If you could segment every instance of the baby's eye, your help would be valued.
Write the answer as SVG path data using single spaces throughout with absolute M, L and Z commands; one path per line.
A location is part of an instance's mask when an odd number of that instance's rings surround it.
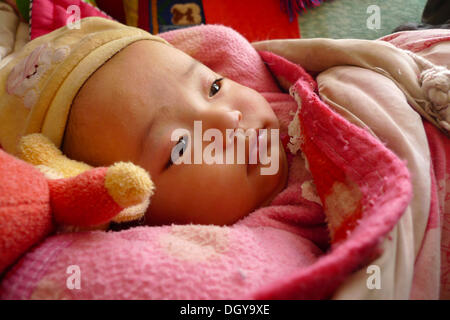
M 209 97 L 211 97 L 218 93 L 220 91 L 221 87 L 221 83 L 223 79 L 224 78 L 221 78 L 217 79 L 212 83 L 209 94 Z
M 183 136 L 178 140 L 177 144 L 173 147 L 169 161 L 168 166 L 173 165 L 171 164 L 177 163 L 178 159 L 182 157 L 187 148 L 188 144 L 188 136 Z

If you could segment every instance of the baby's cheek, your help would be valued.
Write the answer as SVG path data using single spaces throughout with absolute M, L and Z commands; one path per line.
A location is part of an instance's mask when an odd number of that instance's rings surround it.
M 206 213 L 209 214 L 221 224 L 228 224 L 233 222 L 249 212 L 254 207 L 254 193 L 247 179 L 245 165 L 209 165 L 203 168 L 201 184 L 198 191 L 201 193 L 201 200 Z

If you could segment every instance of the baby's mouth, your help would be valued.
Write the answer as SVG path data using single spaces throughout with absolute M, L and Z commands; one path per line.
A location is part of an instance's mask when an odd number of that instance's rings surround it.
M 271 133 L 269 128 L 260 128 L 256 129 L 250 128 L 252 129 L 238 129 L 229 133 L 227 137 L 227 148 L 234 148 L 234 164 L 246 165 L 248 174 L 252 172 L 261 165 L 265 166 L 270 164 L 271 154 Z M 242 151 L 242 145 L 244 149 Z
M 267 154 L 268 138 L 267 129 L 263 129 L 265 130 L 259 130 L 255 131 L 257 132 L 256 138 L 248 138 L 247 136 L 247 140 L 246 142 L 248 145 L 248 155 L 246 159 L 246 163 L 249 165 L 256 164 L 260 163 L 260 152 L 261 150 Z
M 248 147 L 247 148 L 246 158 L 247 170 L 247 174 L 252 174 L 256 169 L 261 167 L 261 165 L 267 165 L 270 158 L 271 148 L 271 140 L 269 130 L 265 128 L 256 130 L 256 138 L 251 139 L 247 137 L 246 143 Z

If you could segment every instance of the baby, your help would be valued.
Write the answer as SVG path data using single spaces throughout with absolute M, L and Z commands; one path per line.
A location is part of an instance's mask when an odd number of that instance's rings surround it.
M 278 129 L 278 121 L 269 104 L 258 92 L 222 77 L 178 49 L 155 41 L 143 40 L 130 45 L 117 54 L 92 75 L 83 86 L 73 102 L 63 144 L 63 152 L 71 158 L 84 161 L 95 166 L 106 166 L 118 161 L 130 161 L 149 171 L 157 189 L 152 197 L 146 221 L 152 224 L 173 223 L 230 224 L 241 218 L 259 206 L 267 204 L 284 186 L 287 174 L 285 156 L 281 143 L 278 150 L 280 167 L 277 173 L 272 175 L 262 175 L 258 163 L 206 164 L 172 164 L 173 150 L 177 143 L 187 145 L 180 150 L 193 149 L 193 141 L 185 140 L 171 141 L 172 132 L 179 128 L 186 128 L 194 134 L 194 121 L 201 121 L 203 130 L 210 128 L 220 129 L 226 137 L 226 129 Z
M 164 41 L 142 31 L 99 18 L 89 18 L 81 21 L 81 34 L 63 28 L 35 40 L 43 42 L 43 47 L 36 52 L 37 45 L 31 46 L 21 74 L 27 74 L 21 82 L 9 75 L 7 83 L 7 93 L 15 99 L 20 99 L 26 110 L 13 112 L 24 112 L 28 127 L 19 131 L 17 135 L 33 132 L 42 132 L 51 138 L 69 158 L 82 161 L 94 166 L 107 166 L 119 161 L 130 161 L 149 171 L 156 188 L 145 218 L 147 224 L 191 223 L 224 225 L 233 223 L 257 208 L 268 204 L 284 188 L 287 178 L 286 155 L 277 135 L 271 134 L 279 128 L 278 120 L 267 101 L 256 91 L 225 78 Z M 77 46 L 86 46 L 87 41 L 103 41 L 110 28 L 119 34 L 118 38 L 96 48 L 85 49 L 85 57 L 63 81 L 56 89 L 49 87 L 65 66 L 73 63 L 71 57 L 82 50 L 74 45 L 63 46 L 65 40 L 79 35 Z M 196 147 L 207 148 L 211 143 L 195 139 L 199 123 L 202 137 L 208 129 L 214 129 L 225 137 L 224 142 L 220 142 L 223 152 L 214 156 L 221 161 L 196 161 Z M 245 162 L 238 161 L 239 141 L 245 143 Z M 268 143 L 267 156 L 269 163 L 261 161 L 261 147 L 264 141 Z M 269 167 L 275 162 L 277 171 L 263 175 L 261 169 Z M 120 41 L 120 45 L 112 44 L 107 55 L 101 52 L 108 43 Z M 7 133 L 5 129 L 0 135 L 0 143 L 7 145 Z M 51 102 L 42 103 L 42 96 L 50 96 L 51 91 L 55 96 Z M 39 125 L 29 126 L 38 114 L 42 114 Z M 251 161 L 251 152 L 260 151 L 256 163 Z M 224 161 L 232 147 L 232 161 Z M 64 107 L 54 106 L 58 98 L 63 101 Z M 255 140 L 247 132 L 255 132 L 260 138 Z M 50 40 L 53 49 L 48 49 L 44 44 Z M 2 108 L 0 104 L 0 119 L 6 114 Z M 14 73 L 16 68 L 1 71 Z M 132 34 L 123 36 L 124 29 Z M 97 59 L 91 60 L 91 54 L 97 55 Z M 260 137 L 267 131 L 266 140 Z M 185 134 L 176 135 L 177 130 Z M 46 50 L 52 52 L 45 56 Z M 47 82 L 42 85 L 43 77 Z

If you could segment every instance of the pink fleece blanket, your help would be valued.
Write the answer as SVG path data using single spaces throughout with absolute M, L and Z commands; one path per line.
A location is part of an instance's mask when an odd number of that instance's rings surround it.
M 289 125 L 296 111 L 302 131 L 302 150 L 309 160 L 308 167 L 300 154 L 289 154 L 289 172 L 288 185 L 272 202 L 270 206 L 256 210 L 233 226 L 223 227 L 208 225 L 171 225 L 156 227 L 140 227 L 118 232 L 92 232 L 64 234 L 51 236 L 27 254 L 6 274 L 0 285 L 0 299 L 281 299 L 329 298 L 337 287 L 354 271 L 367 266 L 368 262 L 380 253 L 379 244 L 398 221 L 407 206 L 411 196 L 409 172 L 401 160 L 368 132 L 352 124 L 334 112 L 318 98 L 314 80 L 300 67 L 270 53 L 258 54 L 244 38 L 230 29 L 218 26 L 201 26 L 167 33 L 163 35 L 172 44 L 196 58 L 217 72 L 261 92 L 271 105 L 280 120 L 282 136 L 287 136 Z M 276 75 L 279 81 L 292 83 L 291 95 L 282 92 L 272 74 Z M 313 191 L 312 180 L 316 183 L 318 195 Z M 78 277 L 78 286 L 73 286 L 74 276 Z M 325 214 L 336 211 L 340 213 L 331 217 Z

